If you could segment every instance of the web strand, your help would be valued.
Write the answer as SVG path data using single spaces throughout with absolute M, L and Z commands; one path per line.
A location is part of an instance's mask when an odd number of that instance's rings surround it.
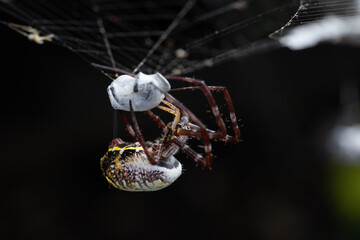
M 97 17 L 97 21 L 96 21 L 99 28 L 99 30 L 103 38 L 104 43 L 107 51 L 107 53 L 111 62 L 113 68 L 116 68 L 116 64 L 113 56 L 111 48 L 107 35 L 106 30 L 104 26 L 103 21 L 101 17 Z M 94 3 L 93 8 L 94 12 L 98 13 L 98 9 L 99 9 L 97 5 L 95 4 Z
M 287 34 L 289 30 L 298 26 L 319 22 L 325 17 L 330 15 L 346 19 L 360 16 L 358 8 L 354 0 L 291 0 L 270 2 L 242 0 L 230 0 L 225 4 L 220 1 L 205 1 L 185 0 L 169 1 L 165 0 L 153 1 L 119 1 L 97 0 L 89 1 L 75 0 L 69 1 L 14 0 L 0 3 L 0 9 L 11 16 L 20 20 L 14 23 L 26 25 L 41 30 L 41 34 L 55 34 L 54 43 L 59 44 L 79 54 L 100 70 L 111 79 L 115 78 L 118 73 L 125 72 L 131 73 L 141 71 L 148 74 L 156 71 L 166 75 L 183 75 L 233 59 L 263 52 L 279 47 L 278 39 Z
M 144 58 L 139 64 L 133 71 L 133 73 L 136 73 L 145 63 L 159 47 L 163 42 L 175 28 L 179 23 L 184 16 L 189 12 L 196 2 L 196 0 L 189 0 L 185 5 L 176 17 L 164 32 L 150 50 Z

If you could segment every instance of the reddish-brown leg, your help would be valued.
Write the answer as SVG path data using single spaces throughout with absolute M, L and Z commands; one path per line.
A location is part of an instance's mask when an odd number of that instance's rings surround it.
M 221 117 L 220 112 L 213 96 L 210 90 L 204 81 L 196 79 L 191 78 L 179 77 L 168 77 L 165 79 L 172 80 L 177 80 L 197 84 L 200 89 L 202 90 L 209 103 L 216 120 L 218 127 L 219 125 L 221 135 L 217 138 L 221 138 L 221 136 L 225 137 L 227 134 L 226 126 L 222 118 Z
M 176 145 L 186 154 L 193 159 L 194 159 L 195 162 L 199 163 L 203 166 L 205 167 L 209 167 L 211 165 L 211 161 L 210 161 L 195 151 L 186 144 L 178 139 L 179 138 L 174 137 L 172 140 L 172 142 Z
M 159 126 L 160 127 L 164 130 L 166 127 L 165 123 L 160 119 L 160 117 L 153 113 L 153 112 L 149 110 L 145 112 L 147 112 L 147 113 Z
M 136 141 L 136 135 L 132 127 L 128 122 L 126 117 L 123 111 L 119 110 L 121 116 L 124 122 L 125 123 L 129 133 L 130 133 L 132 137 L 134 142 Z
M 190 123 L 191 127 L 191 130 L 182 129 L 178 130 L 177 134 L 175 135 L 179 136 L 181 135 L 185 136 L 194 137 L 200 139 L 201 139 L 201 134 L 200 129 L 197 125 L 193 124 Z M 227 135 L 224 137 L 217 132 L 209 129 L 206 129 L 206 130 L 209 135 L 210 139 L 217 139 L 226 142 L 237 143 L 238 141 L 235 137 L 228 135 Z
M 157 163 L 157 162 L 153 157 L 152 155 L 148 150 L 143 137 L 140 131 L 139 126 L 137 122 L 135 114 L 133 110 L 131 100 L 129 100 L 130 111 L 131 113 L 132 119 L 134 126 L 137 140 L 138 140 L 144 151 L 148 159 L 152 165 L 156 165 Z
M 234 132 L 236 141 L 239 141 L 240 139 L 240 131 L 238 126 L 235 112 L 231 98 L 229 93 L 226 87 L 220 86 L 208 86 L 208 88 L 212 91 L 222 91 L 223 94 L 225 99 L 226 100 L 230 115 L 231 125 L 232 123 L 232 128 Z M 198 86 L 194 87 L 187 87 L 172 89 L 169 91 L 176 91 L 195 90 L 203 90 L 199 87 Z M 213 138 L 219 138 L 214 134 L 216 133 L 209 133 L 210 137 Z M 227 138 L 226 136 L 225 139 Z
M 176 99 L 174 97 L 167 93 L 165 93 L 165 99 L 174 105 L 182 112 L 188 115 L 191 120 L 200 128 L 199 130 L 201 133 L 201 137 L 204 141 L 205 145 L 205 157 L 208 164 L 210 164 L 212 158 L 211 153 L 211 149 L 210 138 L 203 123 L 187 108 Z

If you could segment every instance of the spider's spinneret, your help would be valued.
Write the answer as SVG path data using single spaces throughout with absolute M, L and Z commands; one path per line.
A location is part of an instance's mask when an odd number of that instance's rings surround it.
M 119 139 L 114 139 L 110 145 L 108 151 L 100 161 L 102 171 L 109 183 L 110 183 L 116 188 L 127 191 L 154 191 L 162 189 L 168 186 L 176 180 L 181 175 L 182 167 L 178 160 L 172 156 L 165 161 L 161 161 L 156 165 L 152 165 L 146 156 L 142 147 L 138 142 L 130 144 L 126 143 Z

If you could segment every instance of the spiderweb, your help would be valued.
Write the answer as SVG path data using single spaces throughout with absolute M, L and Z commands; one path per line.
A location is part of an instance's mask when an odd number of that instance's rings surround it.
M 189 0 L 167 1 L 112 1 L 108 0 L 98 1 L 47 1 L 35 0 L 33 1 L 10 1 L 2 2 L 1 9 L 17 19 L 17 23 L 29 25 L 40 30 L 45 34 L 52 34 L 56 35 L 54 42 L 62 45 L 81 55 L 96 67 L 105 72 L 109 77 L 113 78 L 115 73 L 111 68 L 116 68 L 127 72 L 140 71 L 147 73 L 160 72 L 164 74 L 178 75 L 188 73 L 204 67 L 209 67 L 228 59 L 257 50 L 256 45 L 265 44 L 255 41 L 266 39 L 269 34 L 286 23 L 298 7 L 298 1 L 275 1 L 271 4 L 265 4 L 260 1 L 201 1 Z M 266 45 L 270 46 L 272 41 L 267 41 Z
M 253 1 L 243 0 L 233 1 L 187 0 L 167 1 L 163 0 L 155 1 L 76 0 L 72 1 L 13 0 L 1 1 L 0 9 L 8 14 L 9 18 L 1 22 L 7 24 L 12 15 L 17 23 L 28 25 L 40 30 L 45 34 L 55 34 L 54 42 L 62 45 L 82 56 L 112 79 L 119 73 L 129 73 L 141 71 L 145 73 L 159 72 L 165 75 L 183 75 L 206 67 L 210 67 L 233 58 L 238 58 L 259 52 L 269 50 L 281 46 L 278 40 L 296 27 L 318 22 L 326 16 L 333 15 L 344 18 L 359 16 L 359 12 L 355 1 L 347 0 L 299 0 Z
M 279 34 L 283 34 L 291 29 L 305 24 L 314 23 L 318 22 L 325 18 L 329 16 L 335 16 L 339 18 L 350 18 L 355 17 L 360 15 L 359 10 L 357 6 L 358 2 L 354 0 L 318 0 L 303 0 L 297 12 L 296 13 L 287 24 L 275 33 L 273 35 Z
M 301 49 L 315 45 L 320 42 L 325 41 L 332 41 L 356 44 L 360 44 L 360 1 L 356 0 L 324 0 L 320 1 L 310 0 L 303 0 L 297 12 L 286 25 L 271 35 L 271 38 L 278 39 L 284 36 L 284 38 L 279 40 L 285 45 L 293 49 Z

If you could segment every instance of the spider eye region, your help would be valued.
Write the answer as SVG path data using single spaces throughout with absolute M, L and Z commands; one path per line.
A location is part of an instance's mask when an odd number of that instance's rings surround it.
M 165 97 L 164 93 L 168 92 L 171 88 L 169 83 L 160 73 L 156 73 L 151 75 L 144 74 L 140 72 L 134 77 L 127 75 L 121 75 L 116 79 L 108 86 L 107 90 L 111 104 L 113 108 L 119 110 L 130 111 L 130 107 L 129 102 L 131 99 L 133 110 L 136 111 L 146 111 L 154 108 L 158 106 Z

